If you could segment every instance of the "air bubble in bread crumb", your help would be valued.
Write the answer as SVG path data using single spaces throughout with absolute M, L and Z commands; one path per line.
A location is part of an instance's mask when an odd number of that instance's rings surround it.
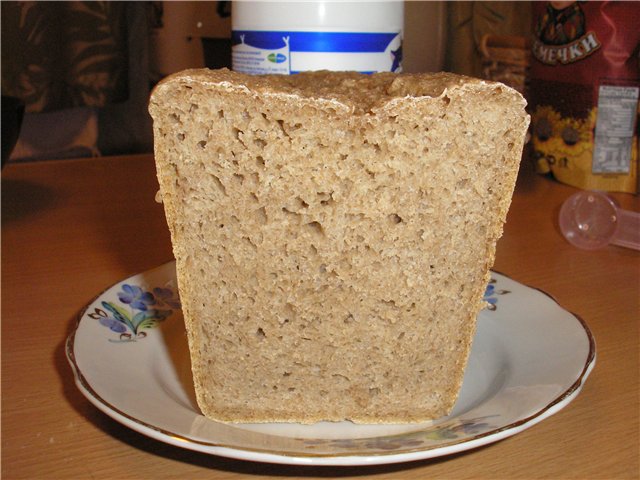
M 324 237 L 325 233 L 323 228 L 321 224 L 317 221 L 313 221 L 308 223 L 304 226 L 308 227 L 309 231 L 314 235 L 318 237 Z
M 403 220 L 398 214 L 394 213 L 392 214 L 390 214 L 388 218 L 389 218 L 390 222 L 394 224 L 398 224 L 402 222 Z

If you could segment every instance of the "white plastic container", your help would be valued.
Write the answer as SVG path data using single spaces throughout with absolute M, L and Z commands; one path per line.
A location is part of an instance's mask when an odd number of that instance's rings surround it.
M 360 2 L 308 0 L 296 2 L 234 1 L 232 5 L 232 66 L 234 70 L 250 74 L 291 74 L 303 71 L 315 70 L 354 71 L 369 73 L 386 71 L 401 72 L 404 17 L 404 4 L 402 0 L 388 1 L 364 1 Z

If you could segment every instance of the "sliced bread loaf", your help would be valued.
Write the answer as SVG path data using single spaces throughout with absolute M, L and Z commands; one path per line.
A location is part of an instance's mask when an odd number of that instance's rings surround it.
M 522 95 L 504 85 L 445 73 L 410 75 L 319 72 L 289 76 L 253 77 L 228 71 L 190 70 L 168 77 L 157 86 L 151 98 L 158 180 L 171 234 L 199 407 L 208 418 L 231 422 L 308 422 L 349 420 L 360 423 L 399 423 L 423 421 L 448 414 L 458 396 L 495 250 L 510 203 L 529 120 Z

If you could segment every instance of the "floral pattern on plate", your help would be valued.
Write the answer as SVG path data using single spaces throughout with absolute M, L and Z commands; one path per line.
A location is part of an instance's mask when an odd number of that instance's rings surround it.
M 511 292 L 508 290 L 500 289 L 496 290 L 495 285 L 497 281 L 495 278 L 491 278 L 483 296 L 483 300 L 487 303 L 486 308 L 488 310 L 495 311 L 497 308 L 498 298 L 495 296 L 501 295 L 505 295 Z
M 112 301 L 101 301 L 102 308 L 94 307 L 94 311 L 87 315 L 120 336 L 116 339 L 107 339 L 111 342 L 130 342 L 147 337 L 145 330 L 153 328 L 173 314 L 177 310 L 181 309 L 180 300 L 170 287 L 155 287 L 150 292 L 137 285 L 124 283 L 117 295 L 120 305 Z
M 462 439 L 497 427 L 488 420 L 496 416 L 488 416 L 462 420 L 458 418 L 432 428 L 406 434 L 394 435 L 364 439 L 303 439 L 307 448 L 312 449 L 320 446 L 346 450 L 353 449 L 363 449 L 390 451 L 394 450 L 422 448 L 441 442 Z

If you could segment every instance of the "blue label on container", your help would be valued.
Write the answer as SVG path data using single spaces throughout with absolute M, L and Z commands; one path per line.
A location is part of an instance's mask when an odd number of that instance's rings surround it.
M 402 40 L 400 32 L 375 33 L 345 32 L 302 32 L 234 30 L 232 34 L 232 61 L 234 70 L 252 74 L 275 73 L 286 74 L 309 70 L 350 70 L 369 73 L 383 71 L 399 72 L 401 68 L 402 52 Z

